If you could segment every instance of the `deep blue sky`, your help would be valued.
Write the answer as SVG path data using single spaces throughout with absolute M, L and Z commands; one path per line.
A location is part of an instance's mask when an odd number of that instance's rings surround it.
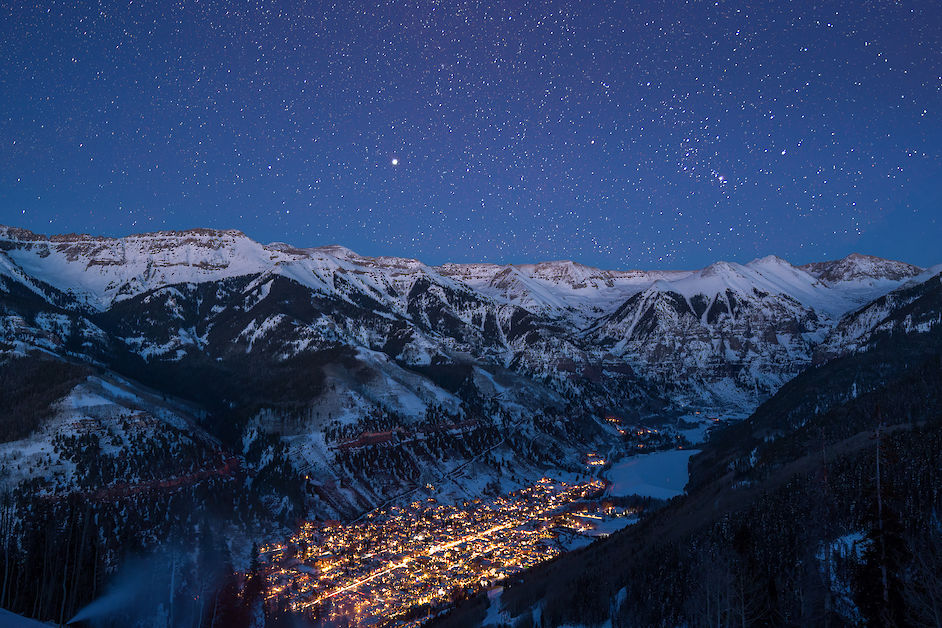
M 46 233 L 78 231 L 110 235 L 198 226 L 241 229 L 256 239 L 307 245 L 340 243 L 365 254 L 401 254 L 432 263 L 455 261 L 517 262 L 567 258 L 605 267 L 698 267 L 719 259 L 743 261 L 772 252 L 798 263 L 862 251 L 925 265 L 942 261 L 942 11 L 938 0 L 918 2 L 502 2 L 241 2 L 3 3 L 0 16 L 0 221 Z

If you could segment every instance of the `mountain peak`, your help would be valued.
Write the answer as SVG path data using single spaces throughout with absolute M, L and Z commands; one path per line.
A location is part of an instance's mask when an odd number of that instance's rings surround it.
M 517 269 L 532 277 L 553 282 L 563 282 L 574 288 L 585 288 L 590 280 L 595 279 L 605 280 L 611 275 L 611 271 L 605 271 L 570 260 L 554 260 L 540 262 L 536 264 L 528 264 L 514 265 Z
M 339 244 L 331 244 L 329 245 L 319 246 L 309 250 L 311 250 L 327 254 L 342 259 L 358 259 L 362 257 L 352 250 Z
M 845 257 L 835 260 L 807 264 L 799 267 L 818 279 L 831 284 L 849 281 L 888 280 L 897 281 L 910 278 L 922 272 L 922 268 L 906 263 L 858 253 L 851 253 Z
M 762 266 L 768 266 L 772 265 L 792 267 L 793 265 L 788 261 L 780 257 L 773 254 L 774 255 L 768 255 L 760 258 L 756 258 L 745 265 L 751 267 Z
M 720 260 L 711 264 L 700 271 L 700 276 L 702 277 L 725 276 L 733 274 L 739 274 L 738 264 Z
M 4 225 L 0 225 L 0 239 L 12 241 L 22 241 L 26 242 L 33 241 L 39 241 L 48 239 L 46 236 L 21 228 Z

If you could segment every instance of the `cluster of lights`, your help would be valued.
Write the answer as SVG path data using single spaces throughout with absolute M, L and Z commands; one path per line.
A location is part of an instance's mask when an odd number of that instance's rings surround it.
M 622 418 L 614 415 L 609 415 L 605 417 L 605 421 L 613 425 L 620 434 L 625 436 L 630 435 L 640 438 L 649 438 L 658 435 L 659 431 L 656 429 L 641 426 L 631 427 L 626 427 Z M 644 450 L 646 444 L 638 442 L 637 447 Z
M 458 505 L 443 505 L 431 499 L 376 511 L 353 523 L 305 523 L 288 542 L 260 548 L 265 567 L 268 599 L 274 604 L 285 604 L 292 610 L 324 618 L 388 626 L 414 626 L 461 595 L 473 593 L 559 554 L 559 534 L 591 532 L 601 517 L 598 502 L 588 500 L 600 495 L 605 483 L 595 478 L 575 485 L 544 478 L 534 485 L 495 499 L 478 499 Z

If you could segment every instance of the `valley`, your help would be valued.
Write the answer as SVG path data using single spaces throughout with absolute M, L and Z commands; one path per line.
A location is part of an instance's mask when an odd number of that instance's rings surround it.
M 338 246 L 310 248 L 258 243 L 235 231 L 197 230 L 108 238 L 80 235 L 48 236 L 0 227 L 0 470 L 0 535 L 10 543 L 4 563 L 15 575 L 0 605 L 31 603 L 33 617 L 72 613 L 98 595 L 130 555 L 170 553 L 171 593 L 175 615 L 207 612 L 204 597 L 179 597 L 179 582 L 196 583 L 231 613 L 262 613 L 410 625 L 473 602 L 480 592 L 539 571 L 627 524 L 657 516 L 667 499 L 684 498 L 688 464 L 694 491 L 758 463 L 761 454 L 832 407 L 877 389 L 889 374 L 932 357 L 939 323 L 939 271 L 861 255 L 797 267 L 775 256 L 687 271 L 607 271 L 565 261 L 518 265 L 450 264 L 435 267 L 404 258 L 362 256 Z M 66 569 L 102 574 L 62 591 L 54 575 Z M 47 565 L 34 565 L 20 548 L 53 543 Z M 169 538 L 192 539 L 199 549 L 180 559 Z M 815 386 L 795 387 L 825 367 L 835 373 Z M 888 342 L 901 352 L 887 367 Z M 263 546 L 253 569 L 252 543 Z
M 480 498 L 454 505 L 441 504 L 431 499 L 375 511 L 354 522 L 307 523 L 285 544 L 261 546 L 269 598 L 274 605 L 286 603 L 293 610 L 334 621 L 345 617 L 357 623 L 391 626 L 416 626 L 455 603 L 517 573 L 560 554 L 566 546 L 561 537 L 577 535 L 592 538 L 598 525 L 621 519 L 623 526 L 635 512 L 602 500 L 605 482 L 594 478 L 570 484 L 545 477 L 533 485 L 497 498 Z

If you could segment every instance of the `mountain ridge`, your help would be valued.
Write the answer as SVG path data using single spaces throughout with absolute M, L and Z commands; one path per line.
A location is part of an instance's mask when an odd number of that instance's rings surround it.
M 343 345 L 381 353 L 408 368 L 423 368 L 440 360 L 522 370 L 526 376 L 550 380 L 557 389 L 583 394 L 584 384 L 568 372 L 606 372 L 602 365 L 622 365 L 656 388 L 680 385 L 686 403 L 731 404 L 747 411 L 811 362 L 815 349 L 840 319 L 923 272 L 920 267 L 858 254 L 804 268 L 772 255 L 742 264 L 720 261 L 694 271 L 608 271 L 565 260 L 522 265 L 450 264 L 431 266 L 414 259 L 389 256 L 367 257 L 339 245 L 303 248 L 284 243 L 260 244 L 237 230 L 198 229 L 155 232 L 115 238 L 82 235 L 44 236 L 12 227 L 0 227 L 0 272 L 45 299 L 46 286 L 57 289 L 56 304 L 90 317 L 85 333 L 101 346 L 115 343 L 91 321 L 99 318 L 123 329 L 119 340 L 130 352 L 153 359 L 181 360 L 190 355 L 227 352 L 219 339 L 228 338 L 250 354 L 262 345 L 285 357 L 316 348 Z M 144 310 L 134 318 L 142 327 L 136 331 L 107 314 L 123 302 Z M 295 303 L 292 310 L 268 301 L 277 282 L 279 298 Z M 53 317 L 43 324 L 57 329 L 51 338 L 68 333 Z M 275 279 L 281 277 L 297 285 L 293 288 Z M 210 311 L 197 304 L 215 302 Z
M 0 241 L 31 243 L 46 241 L 60 243 L 88 241 L 93 242 L 118 242 L 141 239 L 201 237 L 225 237 L 246 239 L 263 248 L 300 254 L 316 251 L 363 260 L 394 260 L 423 263 L 416 258 L 385 255 L 370 256 L 360 254 L 339 243 L 304 247 L 281 241 L 274 241 L 266 244 L 252 238 L 241 230 L 198 227 L 176 230 L 162 230 L 134 233 L 122 236 L 108 236 L 74 232 L 49 235 L 18 227 L 0 224 Z M 511 263 L 487 262 L 446 262 L 428 266 L 434 268 L 492 268 L 496 269 L 515 268 L 547 277 L 554 269 L 575 268 L 585 273 L 607 276 L 632 276 L 652 274 L 679 275 L 706 269 L 715 264 L 737 264 L 726 260 L 718 260 L 701 269 L 645 269 L 641 268 L 621 269 L 610 269 L 585 264 L 573 259 L 553 259 L 533 262 Z M 925 270 L 917 265 L 897 260 L 853 252 L 842 258 L 795 265 L 782 257 L 772 254 L 757 258 L 741 265 L 748 266 L 755 263 L 776 260 L 817 275 L 827 273 L 830 267 L 849 267 L 855 262 L 865 261 L 878 268 L 883 263 L 888 267 Z

